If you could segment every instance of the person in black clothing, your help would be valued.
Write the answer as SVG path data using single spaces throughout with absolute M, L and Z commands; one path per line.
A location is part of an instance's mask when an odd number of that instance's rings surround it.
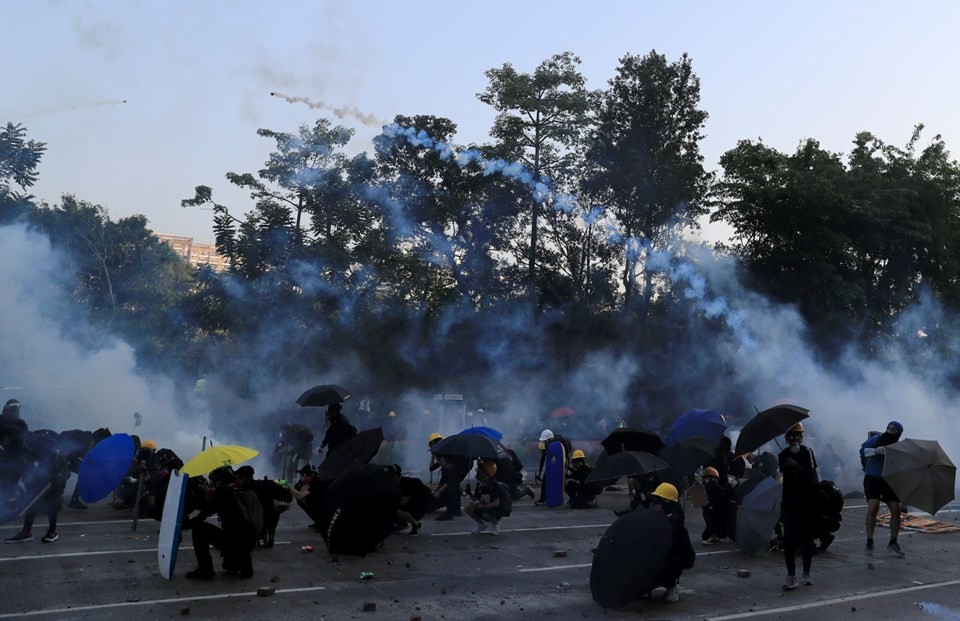
M 724 487 L 730 487 L 728 478 L 731 466 L 735 458 L 732 448 L 732 442 L 729 437 L 723 436 L 715 450 L 713 458 L 706 465 L 712 467 L 718 472 L 718 484 Z
M 236 470 L 235 486 L 239 489 L 253 489 L 260 501 L 263 512 L 263 526 L 258 537 L 258 543 L 265 548 L 270 548 L 274 546 L 276 530 L 281 514 L 287 510 L 293 498 L 289 490 L 274 481 L 265 479 L 256 481 L 254 467 L 245 464 Z
M 188 579 L 209 579 L 215 576 L 210 549 L 211 545 L 221 551 L 223 558 L 223 569 L 228 574 L 239 573 L 241 578 L 251 578 L 253 574 L 251 554 L 263 525 L 262 505 L 253 489 L 237 489 L 234 485 L 236 475 L 230 466 L 222 466 L 212 471 L 208 476 L 213 486 L 206 505 L 197 516 L 190 520 L 194 550 L 198 564 L 197 568 L 186 573 Z M 214 514 L 219 516 L 220 527 L 205 521 Z
M 473 494 L 471 495 L 474 501 L 467 506 L 465 512 L 478 524 L 471 532 L 476 535 L 485 532 L 490 524 L 490 534 L 499 536 L 501 519 L 508 514 L 507 509 L 509 501 L 507 488 L 494 478 L 497 471 L 497 461 L 493 460 L 479 461 L 476 471 L 477 485 Z
M 779 454 L 779 468 L 783 476 L 783 488 L 781 506 L 781 520 L 783 524 L 783 545 L 788 576 L 783 588 L 788 591 L 797 588 L 795 555 L 796 547 L 800 545 L 803 565 L 802 582 L 806 585 L 813 584 L 810 574 L 814 541 L 813 528 L 816 516 L 819 478 L 817 472 L 817 462 L 812 450 L 802 444 L 803 438 L 803 425 L 797 422 L 784 436 L 789 446 Z
M 58 540 L 57 521 L 69 472 L 66 463 L 56 448 L 56 438 L 46 434 L 31 432 L 19 432 L 20 427 L 7 426 L 0 430 L 0 446 L 3 450 L 5 460 L 9 458 L 11 469 L 20 464 L 17 474 L 10 474 L 11 479 L 16 475 L 15 487 L 18 483 L 25 491 L 19 498 L 23 503 L 24 520 L 22 530 L 15 535 L 5 539 L 5 543 L 25 543 L 33 540 L 32 527 L 36 516 L 45 509 L 48 519 L 48 530 L 41 540 L 45 543 L 50 543 Z
M 671 545 L 664 566 L 659 573 L 656 579 L 656 584 L 666 589 L 664 600 L 673 604 L 679 600 L 679 590 L 678 583 L 684 569 L 691 569 L 695 563 L 696 554 L 691 545 L 689 535 L 685 525 L 685 516 L 679 500 L 679 493 L 676 487 L 669 483 L 661 483 L 651 495 L 650 504 L 650 509 L 664 514 L 669 520 L 672 530 Z
M 333 449 L 343 442 L 358 434 L 357 429 L 350 423 L 342 412 L 342 403 L 335 403 L 328 406 L 326 410 L 326 419 L 327 429 L 323 440 L 318 450 L 319 453 L 325 448 Z
M 308 527 L 315 528 L 319 522 L 320 506 L 326 490 L 333 480 L 320 481 L 316 468 L 308 464 L 299 469 L 300 478 L 289 491 L 298 504 L 313 521 Z
M 580 509 L 595 506 L 596 497 L 601 489 L 595 484 L 586 480 L 594 469 L 586 464 L 584 451 L 577 449 L 571 454 L 571 463 L 567 470 L 567 478 L 564 489 L 569 498 L 568 503 L 571 508 Z
M 523 485 L 523 465 L 517 454 L 514 450 L 508 448 L 506 450 L 507 456 L 498 460 L 498 467 L 495 475 L 496 480 L 506 485 L 513 501 L 516 501 L 528 495 L 532 500 L 536 497 L 532 487 L 528 485 Z
M 386 468 L 395 478 L 401 493 L 400 507 L 397 511 L 397 530 L 401 531 L 410 526 L 409 536 L 418 536 L 422 526 L 420 521 L 427 512 L 431 496 L 430 489 L 419 478 L 403 476 L 400 464 L 395 464 Z
M 707 466 L 704 470 L 701 480 L 707 496 L 707 503 L 702 507 L 703 517 L 705 524 L 705 528 L 701 536 L 701 542 L 705 545 L 712 545 L 728 537 L 727 520 L 728 507 L 733 491 L 728 487 L 721 485 L 719 471 L 711 466 Z
M 288 480 L 294 479 L 301 461 L 309 462 L 313 451 L 314 434 L 307 425 L 286 421 L 282 425 L 278 440 L 274 449 L 274 466 L 281 479 Z
M 59 434 L 58 449 L 66 461 L 70 472 L 78 475 L 80 464 L 85 455 L 100 441 L 110 436 L 112 432 L 107 428 L 100 428 L 93 432 L 76 429 L 63 431 Z M 86 505 L 80 499 L 79 485 L 77 483 L 67 506 L 72 509 L 87 509 Z
M 565 460 L 569 461 L 572 450 L 572 446 L 568 438 L 558 434 L 554 434 L 550 429 L 544 429 L 539 437 L 540 447 L 540 459 L 538 469 L 534 479 L 541 484 L 540 495 L 535 504 L 541 506 L 545 504 L 546 485 L 544 471 L 547 452 L 550 445 L 556 442 L 561 443 L 564 448 Z
M 454 519 L 454 517 L 462 515 L 461 506 L 461 486 L 463 481 L 469 474 L 472 462 L 471 458 L 447 455 L 437 455 L 441 471 L 440 481 L 431 500 L 431 505 L 435 511 L 441 506 L 446 506 L 446 511 L 437 517 L 434 521 L 446 521 Z

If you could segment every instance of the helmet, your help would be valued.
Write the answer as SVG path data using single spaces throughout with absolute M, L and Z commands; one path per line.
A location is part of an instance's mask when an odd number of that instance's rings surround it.
M 16 399 L 9 399 L 4 405 L 2 410 L 2 414 L 6 415 L 10 415 L 16 417 L 20 416 L 21 403 Z
M 804 428 L 802 424 L 798 422 L 790 428 L 787 432 L 787 434 L 796 433 L 802 433 L 804 432 Z
M 230 466 L 221 466 L 211 471 L 208 476 L 209 480 L 213 482 L 230 483 L 237 477 L 234 471 Z
M 712 477 L 719 478 L 719 473 L 717 469 L 713 467 L 708 467 L 704 469 L 703 476 L 708 477 Z
M 495 475 L 497 471 L 497 462 L 494 460 L 484 460 L 480 463 L 483 469 L 491 477 Z
M 585 459 L 585 454 L 582 450 L 578 449 L 577 449 L 572 452 L 571 457 L 572 460 L 579 459 Z
M 895 420 L 893 420 L 888 423 L 887 427 L 893 427 L 897 429 L 898 430 L 898 434 L 902 434 L 904 429 L 902 424 Z M 18 406 L 19 408 L 19 404 L 18 402 Z
M 157 443 L 151 439 L 149 439 L 142 442 L 141 445 L 142 448 L 146 448 L 156 450 L 158 447 Z
M 391 411 L 388 413 L 388 417 L 396 417 L 397 415 L 395 411 Z
M 539 442 L 544 442 L 554 437 L 554 433 L 549 429 L 544 429 L 541 433 L 539 437 Z
M 669 483 L 660 483 L 652 495 L 660 498 L 674 502 L 678 502 L 679 496 L 677 488 L 673 485 Z
M 430 434 L 428 438 L 428 446 L 431 446 L 437 442 L 443 439 L 442 435 L 436 432 Z

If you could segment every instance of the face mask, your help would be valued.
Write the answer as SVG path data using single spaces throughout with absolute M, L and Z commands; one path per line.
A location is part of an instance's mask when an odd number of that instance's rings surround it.
M 792 444 L 790 447 L 790 452 L 795 454 L 799 452 L 800 450 L 800 445 L 798 444 Z

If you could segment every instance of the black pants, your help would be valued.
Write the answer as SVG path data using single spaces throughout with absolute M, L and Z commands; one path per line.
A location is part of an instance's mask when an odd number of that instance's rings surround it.
M 568 479 L 565 484 L 565 491 L 569 497 L 569 503 L 572 508 L 580 509 L 590 507 L 596 498 L 596 493 L 592 485 L 588 484 L 582 484 L 578 481 L 573 479 Z
M 810 573 L 814 543 L 813 538 L 812 519 L 807 516 L 792 516 L 783 514 L 783 544 L 786 566 L 788 575 L 796 575 L 796 569 L 795 559 L 797 546 L 801 547 L 803 573 Z
M 249 533 L 241 533 L 228 532 L 216 525 L 207 522 L 203 522 L 192 527 L 192 541 L 198 564 L 198 568 L 203 571 L 213 571 L 213 562 L 210 550 L 210 545 L 222 552 L 224 569 L 245 572 L 252 572 L 252 562 L 251 553 L 254 547 L 256 536 Z

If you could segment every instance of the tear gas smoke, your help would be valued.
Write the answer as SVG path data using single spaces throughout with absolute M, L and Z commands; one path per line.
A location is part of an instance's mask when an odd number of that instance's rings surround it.
M 128 100 L 106 100 L 77 104 L 60 106 L 41 110 L 30 113 L 23 116 L 25 119 L 78 110 L 100 107 L 112 106 L 126 104 Z
M 292 104 L 297 103 L 302 103 L 313 109 L 325 110 L 331 112 L 339 119 L 352 119 L 357 120 L 366 125 L 372 127 L 379 128 L 388 123 L 379 119 L 374 115 L 366 113 L 352 106 L 337 106 L 318 100 L 313 100 L 300 96 L 291 96 L 278 92 L 271 92 L 270 96 L 282 99 Z

